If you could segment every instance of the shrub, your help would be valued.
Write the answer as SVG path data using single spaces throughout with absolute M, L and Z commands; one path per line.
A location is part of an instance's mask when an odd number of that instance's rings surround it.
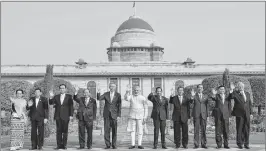
M 204 90 L 203 93 L 210 95 L 211 95 L 211 89 L 214 88 L 218 88 L 218 86 L 223 85 L 223 76 L 221 75 L 217 75 L 219 76 L 212 76 L 205 78 L 202 82 Z M 240 82 L 240 81 L 244 83 L 245 87 L 245 91 L 249 92 L 249 93 L 251 96 L 251 101 L 253 101 L 253 96 L 252 98 L 253 94 L 251 88 L 251 86 L 247 78 L 239 76 L 231 75 L 229 77 L 230 81 L 234 83 L 235 86 L 238 83 L 236 82 Z
M 250 83 L 253 95 L 254 104 L 255 106 L 259 106 L 260 105 L 265 106 L 265 77 L 253 76 L 255 77 L 251 77 L 248 79 Z
M 199 84 L 195 84 L 193 85 L 189 85 L 184 88 L 184 95 L 188 97 L 192 96 L 191 95 L 191 91 L 193 88 L 194 92 L 197 92 L 197 85 Z

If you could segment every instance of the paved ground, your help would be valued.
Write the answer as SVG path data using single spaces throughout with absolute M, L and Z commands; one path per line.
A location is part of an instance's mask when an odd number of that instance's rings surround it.
M 128 148 L 131 143 L 130 137 L 129 133 L 126 132 L 124 126 L 122 126 L 118 128 L 118 149 L 116 150 L 122 151 L 129 150 Z M 250 147 L 251 147 L 250 151 L 263 151 L 265 150 L 264 137 L 265 139 L 264 133 L 259 133 L 261 134 L 252 135 L 250 139 L 251 144 Z M 194 136 L 190 135 L 189 140 L 189 144 L 188 149 L 185 149 L 181 148 L 177 150 L 196 151 L 208 151 L 215 150 L 216 145 L 213 136 L 209 136 L 208 139 L 208 143 L 209 149 L 193 149 L 193 137 Z M 92 151 L 102 151 L 105 146 L 104 143 L 103 135 L 101 135 L 99 130 L 94 130 L 93 141 L 93 147 Z M 144 135 L 143 142 L 143 146 L 146 148 L 143 150 L 152 150 L 153 144 L 153 127 L 149 127 L 149 135 Z M 76 135 L 73 135 L 69 136 L 68 145 L 68 149 L 66 150 L 71 150 L 75 151 L 78 146 L 78 136 Z M 44 151 L 52 151 L 56 141 L 55 136 L 51 136 L 48 140 L 45 141 L 45 144 Z M 168 148 L 166 151 L 175 150 L 173 140 L 173 136 L 171 135 L 167 135 L 166 143 Z M 236 140 L 233 140 L 228 143 L 230 143 L 231 151 L 236 151 L 241 149 L 236 148 L 235 141 Z M 30 147 L 30 140 L 26 139 L 24 148 L 20 151 L 25 151 L 29 149 Z M 161 150 L 160 140 L 159 138 L 159 142 L 158 149 L 156 150 Z M 227 150 L 225 149 L 218 149 L 221 150 Z M 172 133 L 170 130 L 170 134 Z M 109 150 L 113 150 L 115 149 L 111 149 Z M 4 149 L 7 150 L 9 149 Z

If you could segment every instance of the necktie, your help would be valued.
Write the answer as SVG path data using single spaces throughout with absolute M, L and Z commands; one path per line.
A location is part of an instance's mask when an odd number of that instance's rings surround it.
M 182 104 L 182 96 L 179 96 L 180 104 Z
M 86 98 L 86 106 L 87 106 L 89 102 L 89 98 Z
M 222 95 L 222 101 L 223 105 L 224 103 L 225 98 L 223 94 Z
M 199 95 L 201 101 L 202 97 L 202 94 L 201 93 Z

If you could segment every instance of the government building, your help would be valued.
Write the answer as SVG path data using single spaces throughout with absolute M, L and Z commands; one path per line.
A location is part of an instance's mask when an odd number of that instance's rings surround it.
M 114 36 L 111 37 L 110 46 L 106 49 L 108 61 L 105 62 L 93 63 L 86 62 L 86 58 L 80 59 L 72 65 L 54 65 L 53 71 L 55 78 L 62 78 L 82 88 L 89 87 L 94 97 L 96 96 L 97 86 L 101 87 L 102 93 L 108 90 L 108 85 L 111 81 L 117 84 L 117 91 L 124 95 L 128 86 L 132 87 L 137 85 L 141 87 L 142 94 L 147 97 L 153 87 L 162 87 L 163 91 L 163 95 L 167 97 L 171 95 L 171 90 L 175 89 L 177 85 L 184 85 L 184 86 L 201 83 L 204 78 L 210 76 L 223 74 L 225 67 L 229 69 L 231 74 L 243 76 L 265 76 L 265 64 L 197 64 L 193 58 L 184 58 L 184 62 L 169 62 L 164 60 L 163 57 L 165 51 L 174 51 L 172 50 L 165 50 L 163 46 L 157 41 L 155 32 L 151 25 L 141 18 L 137 16 L 133 15 L 119 26 Z M 25 80 L 33 83 L 39 80 L 43 79 L 46 69 L 46 65 L 1 65 L 2 80 L 7 80 L 16 79 Z

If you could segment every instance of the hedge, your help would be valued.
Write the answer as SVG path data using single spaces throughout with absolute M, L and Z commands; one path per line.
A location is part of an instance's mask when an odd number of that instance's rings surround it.
M 205 78 L 202 82 L 203 87 L 204 89 L 203 93 L 210 95 L 211 95 L 212 91 L 211 93 L 212 88 L 216 88 L 217 90 L 218 86 L 223 85 L 223 76 L 221 75 L 217 75 L 219 76 L 212 76 Z M 251 97 L 251 101 L 253 101 L 253 95 L 250 83 L 248 79 L 248 78 L 243 77 L 241 76 L 229 75 L 230 82 L 233 82 L 236 87 L 237 82 L 241 82 L 240 81 L 244 83 L 245 87 L 245 91 L 249 92 Z
M 255 106 L 259 106 L 260 105 L 265 106 L 265 77 L 257 76 L 252 77 L 248 78 L 248 79 L 250 83 L 253 95 L 254 103 Z
M 23 98 L 27 100 L 29 99 L 30 95 L 30 90 L 33 86 L 30 82 L 22 80 L 10 80 L 8 81 L 2 81 L 1 84 L 1 109 L 11 111 L 11 104 L 10 97 L 14 97 L 17 89 L 22 89 L 24 93 Z
M 197 85 L 199 84 L 195 84 L 193 85 L 189 85 L 184 88 L 184 95 L 188 97 L 192 96 L 191 95 L 191 90 L 194 89 L 194 92 L 197 92 Z
M 60 94 L 59 86 L 62 84 L 65 84 L 67 88 L 67 92 L 66 93 L 73 95 L 74 95 L 75 91 L 75 89 L 71 83 L 70 82 L 63 79 L 61 79 L 57 78 L 59 79 L 54 79 L 53 82 L 53 89 L 52 87 L 54 95 Z M 31 95 L 34 95 L 34 92 L 36 88 L 40 88 L 42 91 L 43 92 L 46 86 L 46 84 L 44 80 L 40 80 L 36 82 L 35 82 L 32 89 L 31 90 Z M 54 112 L 50 110 L 49 113 L 49 120 L 52 121 L 53 121 L 53 114 Z M 76 105 L 75 101 L 74 104 L 75 105 Z M 47 99 L 49 99 L 48 97 Z

